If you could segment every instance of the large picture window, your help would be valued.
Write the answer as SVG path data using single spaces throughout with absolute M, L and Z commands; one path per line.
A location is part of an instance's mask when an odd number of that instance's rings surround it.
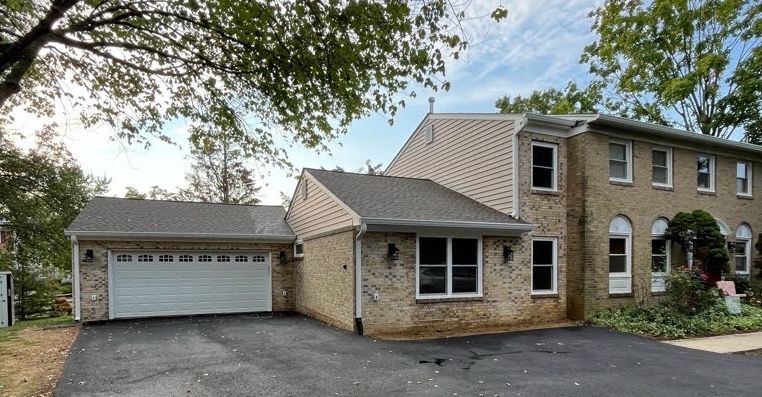
M 557 293 L 557 256 L 556 239 L 550 238 L 536 238 L 532 240 L 532 261 L 531 288 L 532 294 L 550 294 Z
M 557 189 L 557 145 L 548 143 L 538 142 L 532 142 L 532 189 L 556 191 Z
M 481 240 L 477 238 L 423 237 L 418 237 L 418 273 L 417 296 L 425 298 L 432 297 L 471 296 L 477 296 L 481 294 Z

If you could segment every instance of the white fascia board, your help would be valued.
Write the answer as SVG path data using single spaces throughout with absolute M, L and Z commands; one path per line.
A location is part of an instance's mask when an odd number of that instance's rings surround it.
M 536 229 L 539 225 L 522 223 L 521 224 L 507 223 L 482 222 L 460 221 L 421 220 L 413 219 L 377 218 L 368 218 L 364 217 L 359 219 L 363 223 L 370 225 L 414 226 L 421 227 L 453 228 L 470 229 L 501 230 L 507 230 L 527 232 Z
M 63 233 L 68 236 L 72 236 L 76 235 L 79 240 L 99 238 L 134 238 L 138 239 L 145 238 L 174 239 L 216 240 L 232 240 L 263 241 L 292 242 L 296 240 L 296 235 L 262 235 L 240 234 L 220 234 L 198 233 L 171 233 L 149 232 L 128 232 L 106 231 L 79 231 L 67 230 Z
M 601 114 L 594 120 L 588 122 L 593 125 L 597 124 L 616 127 L 626 130 L 647 133 L 666 138 L 670 140 L 681 140 L 703 144 L 711 146 L 743 151 L 747 152 L 751 152 L 758 155 L 762 155 L 762 146 L 725 139 L 702 134 L 689 132 L 673 128 L 639 121 L 608 115 Z

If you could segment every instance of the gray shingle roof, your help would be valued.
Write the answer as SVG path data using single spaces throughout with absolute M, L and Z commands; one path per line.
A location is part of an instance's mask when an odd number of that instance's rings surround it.
M 67 229 L 68 234 L 76 234 L 80 232 L 134 233 L 207 235 L 211 237 L 224 235 L 233 236 L 237 235 L 264 236 L 295 236 L 285 220 L 285 210 L 280 206 L 258 206 L 146 200 L 100 197 L 95 197 L 90 201 Z
M 434 221 L 465 222 L 508 223 L 520 225 L 527 223 L 515 219 L 510 216 L 427 179 L 420 179 L 370 175 L 312 169 L 306 169 L 314 178 L 361 217 Z

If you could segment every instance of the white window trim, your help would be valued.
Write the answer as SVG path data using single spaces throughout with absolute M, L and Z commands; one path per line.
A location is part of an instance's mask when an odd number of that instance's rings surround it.
M 737 161 L 737 163 L 743 163 L 746 165 L 747 175 L 746 175 L 748 183 L 748 192 L 740 192 L 736 191 L 738 196 L 753 197 L 753 188 L 752 184 L 753 180 L 753 163 L 750 161 Z M 737 180 L 737 175 L 736 178 Z
M 736 237 L 736 242 L 744 242 L 745 244 L 744 250 L 745 260 L 745 269 L 747 270 L 742 271 L 738 271 L 736 268 L 735 257 L 734 253 L 733 268 L 736 274 L 745 275 L 749 275 L 751 268 L 751 240 L 743 238 Z
M 626 172 L 626 178 L 617 178 L 611 177 L 610 165 L 609 166 L 609 180 L 613 182 L 621 182 L 632 183 L 633 179 L 633 175 L 632 152 L 632 141 L 628 140 L 610 139 L 609 144 L 613 143 L 614 144 L 625 145 Z M 610 164 L 611 159 L 609 150 L 608 160 L 609 164 Z
M 672 177 L 673 162 L 672 158 L 673 154 L 673 149 L 670 147 L 653 146 L 652 149 L 652 185 L 660 187 L 673 187 L 673 175 Z M 667 183 L 659 183 L 653 181 L 653 151 L 659 151 L 666 152 L 667 156 Z
M 631 242 L 632 238 L 631 234 L 609 233 L 609 239 L 625 239 L 626 270 L 626 272 L 611 272 L 609 269 L 609 275 L 620 276 L 631 276 L 632 272 L 632 267 Z M 609 248 L 609 259 L 611 255 Z
M 697 191 L 708 192 L 715 192 L 715 173 L 716 175 L 715 162 L 716 160 L 714 155 L 703 153 L 698 153 L 696 157 L 698 161 L 698 156 L 705 156 L 709 158 L 709 164 L 710 184 L 710 188 L 702 188 L 697 186 Z M 698 174 L 698 167 L 696 171 L 697 172 L 696 177 Z
M 653 234 L 651 240 L 651 244 L 653 244 L 653 240 L 661 240 L 665 241 L 666 253 L 665 251 L 666 259 L 666 267 L 665 272 L 655 272 L 651 271 L 651 292 L 664 292 L 666 289 L 664 284 L 665 278 L 670 272 L 672 267 L 671 258 L 671 240 L 666 239 L 663 235 L 657 235 Z M 651 261 L 653 256 L 653 252 L 651 255 Z
M 531 170 L 530 168 L 531 189 L 534 190 L 556 192 L 558 191 L 558 144 L 536 141 L 532 141 L 530 149 L 530 158 L 531 156 L 530 164 Z M 534 186 L 533 174 L 534 162 L 533 155 L 535 146 L 549 148 L 553 150 L 553 166 L 552 187 L 550 188 L 540 187 Z
M 303 258 L 304 256 L 304 251 L 303 240 L 299 239 L 298 239 L 294 242 L 293 251 L 293 257 L 296 258 Z M 302 253 L 300 253 L 298 254 L 296 250 L 297 245 L 302 245 Z
M 558 285 L 558 259 L 557 238 L 545 237 L 537 237 L 531 239 L 531 247 L 530 270 L 530 287 L 531 295 L 551 295 L 559 293 L 557 287 Z M 553 260 L 552 273 L 553 283 L 552 281 L 553 289 L 551 290 L 533 290 L 533 269 L 534 265 L 533 261 L 534 255 L 534 241 L 551 241 L 553 245 L 553 252 L 552 256 Z
M 424 300 L 429 299 L 450 299 L 483 297 L 483 269 L 482 260 L 483 252 L 481 236 L 475 236 L 461 235 L 455 236 L 449 235 L 445 236 L 441 235 L 416 235 L 416 270 L 415 287 L 416 299 Z M 420 260 L 420 238 L 447 238 L 447 263 L 446 294 L 427 294 L 421 295 L 419 290 Z M 453 294 L 452 291 L 452 238 L 473 239 L 478 240 L 477 247 L 477 293 L 459 293 Z

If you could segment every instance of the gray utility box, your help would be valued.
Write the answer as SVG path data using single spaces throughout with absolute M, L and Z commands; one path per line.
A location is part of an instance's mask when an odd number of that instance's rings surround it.
M 14 309 L 14 299 L 13 278 L 11 272 L 0 272 L 0 327 L 9 327 L 13 325 L 15 316 Z

